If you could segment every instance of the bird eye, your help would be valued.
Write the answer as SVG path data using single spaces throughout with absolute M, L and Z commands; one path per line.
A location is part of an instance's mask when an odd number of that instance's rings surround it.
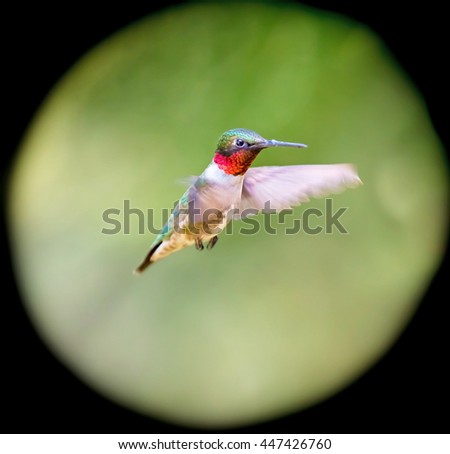
M 246 142 L 242 139 L 238 138 L 235 142 L 236 146 L 240 148 L 245 146 Z

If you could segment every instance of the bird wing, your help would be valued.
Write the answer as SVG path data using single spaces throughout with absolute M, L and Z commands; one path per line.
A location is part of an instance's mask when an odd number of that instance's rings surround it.
M 240 218 L 270 210 L 280 211 L 309 201 L 311 197 L 318 198 L 343 191 L 347 188 L 353 188 L 362 184 L 355 167 L 351 164 L 333 164 L 329 165 L 311 165 L 277 166 L 260 167 L 250 168 L 246 173 L 244 179 L 240 207 Z
M 213 224 L 222 220 L 222 216 L 232 205 L 234 201 L 237 205 L 240 189 L 240 187 L 235 187 L 236 190 L 224 191 L 223 186 L 207 183 L 201 177 L 194 177 L 195 181 L 185 192 L 178 202 L 169 221 L 183 228 L 187 225 L 193 226 L 193 225 L 207 221 Z
M 177 179 L 176 182 L 178 184 L 187 187 L 189 187 L 195 183 L 199 177 L 194 175 L 190 175 L 185 177 Z

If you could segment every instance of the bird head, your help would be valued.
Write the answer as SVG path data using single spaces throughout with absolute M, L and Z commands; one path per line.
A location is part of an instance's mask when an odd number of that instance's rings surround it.
M 225 173 L 236 175 L 242 175 L 249 167 L 260 151 L 266 148 L 273 147 L 287 147 L 304 148 L 306 145 L 299 143 L 284 142 L 276 140 L 267 140 L 257 133 L 251 130 L 240 128 L 229 130 L 223 133 L 220 138 L 217 145 L 214 161 Z

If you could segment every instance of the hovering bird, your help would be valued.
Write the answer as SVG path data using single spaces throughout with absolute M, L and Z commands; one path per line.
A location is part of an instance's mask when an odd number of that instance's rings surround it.
M 308 201 L 310 197 L 321 197 L 360 185 L 361 181 L 353 165 L 349 164 L 275 166 L 249 168 L 262 149 L 273 147 L 286 147 L 305 148 L 304 144 L 265 139 L 254 131 L 239 128 L 224 132 L 220 138 L 212 161 L 201 175 L 193 180 L 192 184 L 179 200 L 166 224 L 156 238 L 143 262 L 136 268 L 135 273 L 139 274 L 153 263 L 190 245 L 195 245 L 198 250 L 203 250 L 205 242 L 208 249 L 212 249 L 218 240 L 218 235 L 231 220 L 244 218 L 264 211 L 277 212 Z

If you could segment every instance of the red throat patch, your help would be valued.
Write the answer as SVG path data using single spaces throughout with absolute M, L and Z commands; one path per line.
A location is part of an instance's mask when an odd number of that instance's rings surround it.
M 237 151 L 232 154 L 228 156 L 216 152 L 214 157 L 214 161 L 218 166 L 222 170 L 227 174 L 235 175 L 235 176 L 244 174 L 250 166 L 256 157 L 258 152 L 246 150 L 240 150 L 242 151 Z

